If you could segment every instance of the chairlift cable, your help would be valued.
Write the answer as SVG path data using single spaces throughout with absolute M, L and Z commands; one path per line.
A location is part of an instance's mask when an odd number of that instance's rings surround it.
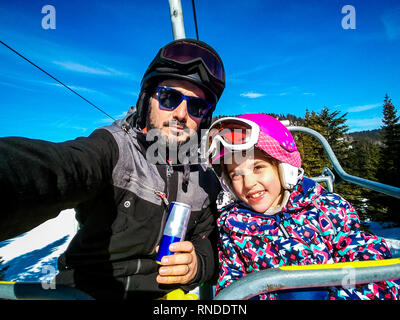
M 197 20 L 195 7 L 195 3 L 194 0 L 192 0 L 192 4 L 194 19 L 196 33 L 196 37 L 198 41 L 199 39 L 198 31 Z
M 0 43 L 22 58 L 41 71 L 47 75 L 66 88 L 78 96 L 91 105 L 104 114 L 108 117 L 115 121 L 116 119 L 114 118 L 99 107 L 78 93 L 67 85 L 62 82 L 56 78 L 39 66 L 8 45 L 2 41 L 0 39 Z

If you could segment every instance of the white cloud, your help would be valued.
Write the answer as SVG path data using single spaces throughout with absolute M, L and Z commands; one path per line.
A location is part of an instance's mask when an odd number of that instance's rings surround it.
M 103 118 L 97 121 L 94 122 L 97 124 L 110 124 L 114 122 L 114 120 L 110 118 Z
M 99 120 L 94 123 L 101 124 L 110 124 L 114 122 L 114 120 L 110 118 L 103 118 Z M 113 118 L 118 119 L 124 118 L 127 114 L 129 112 L 125 111 L 120 114 L 113 116 Z
M 115 116 L 115 118 L 120 119 L 118 118 L 122 118 L 126 116 L 128 112 L 126 111 L 122 112 L 122 113 Z
M 88 128 L 80 126 L 76 126 L 74 123 L 74 119 L 69 119 L 65 120 L 62 119 L 58 120 L 57 120 L 49 124 L 52 126 L 59 129 L 71 129 L 79 131 L 82 135 L 83 134 L 88 131 Z
M 94 94 L 102 94 L 102 93 L 96 90 L 85 87 L 79 86 L 69 85 L 67 86 L 75 91 L 80 92 L 82 92 Z M 55 83 L 50 82 L 46 82 L 42 81 L 41 83 L 52 86 L 56 86 L 62 88 L 64 88 L 64 86 L 58 83 L 54 82 Z
M 35 92 L 35 90 L 27 87 L 25 86 L 14 84 L 8 82 L 2 81 L 0 81 L 0 87 L 3 86 L 5 86 L 19 89 L 20 90 L 26 90 L 31 92 Z
M 252 99 L 258 98 L 266 95 L 261 93 L 248 92 L 246 93 L 241 93 L 240 96 Z
M 382 120 L 379 116 L 374 118 L 358 119 L 349 119 L 348 118 L 347 123 L 350 129 L 350 132 L 359 131 L 369 130 L 378 129 L 382 126 Z
M 62 62 L 64 61 L 53 61 L 53 63 L 65 69 L 82 73 L 92 74 L 96 75 L 115 76 L 129 76 L 129 74 L 127 73 L 121 72 L 113 68 L 107 67 L 91 67 L 78 63 L 68 61 Z
M 385 13 L 382 17 L 382 22 L 385 28 L 386 36 L 387 36 L 389 40 L 395 40 L 400 38 L 400 8 L 396 8 L 394 9 L 389 11 Z
M 381 103 L 377 103 L 373 104 L 370 104 L 358 106 L 354 106 L 347 109 L 347 112 L 352 113 L 367 111 L 368 110 L 373 109 L 382 105 Z
M 311 92 L 304 92 L 303 95 L 314 96 L 315 96 L 315 93 Z

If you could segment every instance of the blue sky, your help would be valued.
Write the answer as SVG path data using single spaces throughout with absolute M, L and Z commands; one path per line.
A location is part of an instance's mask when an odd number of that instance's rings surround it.
M 235 114 L 253 112 L 289 113 L 304 117 L 306 109 L 318 112 L 323 107 L 347 112 L 350 131 L 369 130 L 381 127 L 383 98 L 387 92 L 398 110 L 400 103 L 400 64 L 398 60 L 400 45 L 400 1 L 338 0 L 301 1 L 251 0 L 247 1 L 195 0 L 200 40 L 206 41 L 219 52 L 225 63 L 227 84 L 215 114 Z M 142 75 L 158 49 L 172 39 L 168 1 L 122 1 L 0 0 L 0 39 L 23 54 L 113 116 L 119 118 L 136 102 Z M 24 136 L 57 142 L 89 135 L 95 128 L 111 123 L 110 119 L 36 69 L 0 44 L 0 136 Z M 186 37 L 195 38 L 193 14 L 190 0 L 182 0 Z M 42 7 L 49 4 L 56 8 L 56 29 L 42 29 Z M 355 9 L 356 29 L 342 29 L 342 19 L 347 15 L 341 12 L 344 5 L 352 5 Z

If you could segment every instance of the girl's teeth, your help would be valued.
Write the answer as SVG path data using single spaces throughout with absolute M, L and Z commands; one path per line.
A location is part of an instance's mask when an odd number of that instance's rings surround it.
M 259 197 L 262 193 L 263 192 L 258 192 L 258 193 L 251 195 L 250 198 L 255 198 Z

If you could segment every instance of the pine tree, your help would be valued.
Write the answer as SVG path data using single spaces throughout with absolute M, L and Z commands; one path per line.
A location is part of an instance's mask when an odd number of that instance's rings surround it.
M 323 134 L 329 143 L 343 169 L 348 173 L 354 175 L 355 162 L 358 159 L 359 155 L 355 154 L 354 150 L 346 136 L 349 128 L 346 123 L 347 119 L 346 120 L 347 113 L 341 114 L 340 110 L 331 112 L 326 106 L 320 113 L 320 117 L 325 129 Z M 361 191 L 359 187 L 355 187 L 353 184 L 344 181 L 340 182 L 340 178 L 336 174 L 336 181 L 335 192 L 340 194 L 349 201 L 357 208 L 358 210 L 361 204 Z M 330 163 L 328 167 L 331 167 Z
M 354 159 L 352 171 L 353 175 L 366 179 L 374 181 L 378 181 L 377 175 L 380 159 L 380 148 L 378 144 L 367 141 L 354 141 L 352 144 L 352 150 L 354 154 Z M 383 220 L 387 210 L 381 207 L 379 199 L 381 194 L 366 188 L 360 187 L 360 195 L 359 199 L 355 199 L 352 203 L 357 209 L 359 215 L 362 220 L 368 219 L 373 220 Z
M 315 138 L 307 134 L 303 133 L 296 133 L 297 145 L 301 154 L 302 160 L 302 165 L 304 169 L 307 176 L 312 177 L 319 176 L 323 169 L 323 167 L 327 165 L 328 160 L 319 141 Z M 323 127 L 316 112 L 312 111 L 311 114 L 307 109 L 306 111 L 304 125 L 306 127 L 314 130 L 318 132 L 322 133 Z
M 393 186 L 400 187 L 400 129 L 399 118 L 397 115 L 397 111 L 387 93 L 384 98 L 383 113 L 382 139 L 383 143 L 380 152 L 381 154 L 378 175 L 379 180 L 384 183 Z M 380 205 L 387 208 L 387 218 L 395 221 L 400 222 L 400 202 L 391 197 L 382 197 Z
M 325 137 L 331 147 L 343 169 L 348 173 L 353 175 L 355 174 L 356 162 L 359 158 L 349 141 L 346 135 L 348 131 L 348 127 L 346 123 L 346 113 L 343 114 L 339 111 L 331 111 L 325 106 L 319 113 L 306 111 L 304 125 L 305 126 L 318 132 Z M 312 177 L 320 176 L 324 167 L 332 169 L 332 165 L 329 160 L 320 142 L 314 138 L 307 134 L 297 135 L 297 142 L 303 161 L 303 167 L 307 176 Z M 334 191 L 340 194 L 346 199 L 351 202 L 358 212 L 366 207 L 361 194 L 361 189 L 348 182 L 341 181 L 340 177 L 336 173 Z
M 382 133 L 383 146 L 381 150 L 382 155 L 381 157 L 382 161 L 381 162 L 382 168 L 381 172 L 382 178 L 384 182 L 391 185 L 400 187 L 399 172 L 400 156 L 399 152 L 400 140 L 400 135 L 399 118 L 396 114 L 397 112 L 394 106 L 389 98 L 387 93 L 384 100 L 383 113 L 383 121 L 384 125 L 382 127 L 383 135 Z

